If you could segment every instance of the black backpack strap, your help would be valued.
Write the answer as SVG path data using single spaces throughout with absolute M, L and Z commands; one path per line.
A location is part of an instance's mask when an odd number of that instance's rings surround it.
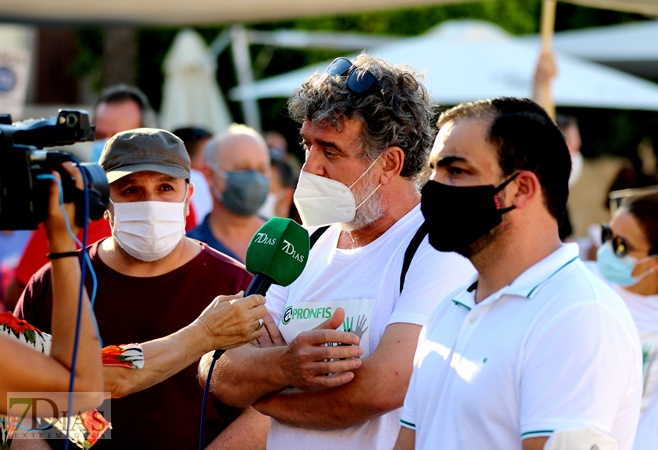
M 310 240 L 310 247 L 308 248 L 312 248 L 320 237 L 329 229 L 329 226 L 325 226 L 319 228 L 312 233 L 309 238 Z
M 402 293 L 406 276 L 411 263 L 415 254 L 423 240 L 428 233 L 429 229 L 425 221 L 418 229 L 406 249 L 401 272 L 400 279 L 400 293 Z

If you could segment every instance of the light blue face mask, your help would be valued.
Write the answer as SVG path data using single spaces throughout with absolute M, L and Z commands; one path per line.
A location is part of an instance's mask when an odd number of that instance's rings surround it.
M 91 161 L 97 163 L 98 163 L 99 160 L 103 149 L 108 140 L 109 139 L 104 139 L 100 140 L 95 140 L 93 143 L 93 148 L 91 157 Z
M 632 273 L 637 264 L 656 258 L 658 255 L 652 255 L 638 260 L 638 259 L 628 255 L 620 257 L 615 254 L 610 241 L 606 241 L 597 251 L 597 265 L 600 272 L 605 279 L 623 287 L 633 286 L 646 276 L 654 271 L 652 268 L 637 276 L 633 278 Z

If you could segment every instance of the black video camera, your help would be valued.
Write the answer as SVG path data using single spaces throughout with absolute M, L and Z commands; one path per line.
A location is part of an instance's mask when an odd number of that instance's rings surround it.
M 98 164 L 84 163 L 79 166 L 86 178 L 88 193 L 88 218 L 84 213 L 84 192 L 75 186 L 75 179 L 60 166 L 63 162 L 72 161 L 73 156 L 65 152 L 41 150 L 44 148 L 71 144 L 84 141 L 93 141 L 95 132 L 94 127 L 90 125 L 88 113 L 84 111 L 60 110 L 57 117 L 19 122 L 12 125 L 11 115 L 0 115 L 0 230 L 36 229 L 47 216 L 51 180 L 43 177 L 57 171 L 61 177 L 64 199 L 66 203 L 74 202 L 76 206 L 76 224 L 82 228 L 89 219 L 96 220 L 101 218 L 109 200 L 109 187 L 105 173 Z

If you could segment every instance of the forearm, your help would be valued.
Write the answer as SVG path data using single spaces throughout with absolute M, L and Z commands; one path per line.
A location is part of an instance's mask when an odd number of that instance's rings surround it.
M 208 350 L 208 343 L 199 327 L 195 325 L 190 325 L 168 336 L 141 344 L 144 360 L 144 367 L 136 370 L 123 367 L 104 366 L 103 371 L 106 391 L 111 393 L 112 398 L 121 398 L 148 388 L 165 380 L 179 372 L 195 362 Z
M 289 389 L 264 397 L 254 404 L 254 408 L 258 411 L 273 418 L 282 423 L 300 427 L 318 429 L 334 429 L 345 428 L 360 424 L 402 406 L 408 380 L 402 382 L 403 386 L 395 388 L 382 381 L 387 378 L 386 374 L 382 374 L 373 376 L 373 368 L 369 367 L 365 359 L 362 367 L 354 371 L 354 379 L 345 385 L 329 389 L 305 392 L 293 389 Z
M 262 348 L 249 344 L 241 347 L 226 351 L 215 365 L 211 382 L 211 392 L 222 402 L 235 407 L 248 407 L 264 396 L 279 391 L 287 386 L 285 379 L 277 362 L 279 361 L 282 347 L 272 347 Z M 199 375 L 200 383 L 205 384 L 211 362 L 212 352 L 204 356 L 199 367 Z
M 247 407 L 235 421 L 234 421 L 207 446 L 205 450 L 264 450 L 266 447 L 268 433 L 270 425 L 270 419 L 254 410 L 252 407 Z
M 53 312 L 52 317 L 52 332 L 53 338 L 50 356 L 70 370 L 72 366 L 73 349 L 76 331 L 76 322 L 80 313 L 80 327 L 77 358 L 75 372 L 75 389 L 80 391 L 93 392 L 100 392 L 103 388 L 101 358 L 99 341 L 96 335 L 92 320 L 89 302 L 86 292 L 83 288 L 82 308 L 79 312 L 79 302 L 81 273 L 78 259 L 73 256 L 52 261 Z M 59 248 L 55 246 L 50 246 L 58 252 L 76 250 L 73 248 Z
M 413 358 L 421 326 L 412 324 L 393 324 L 388 326 L 376 351 L 362 360 L 361 367 L 353 371 L 354 379 L 346 384 L 324 390 L 298 391 L 289 390 L 263 398 L 254 405 L 255 409 L 283 423 L 301 427 L 324 429 L 344 428 L 356 425 L 393 410 L 402 406 L 412 372 Z

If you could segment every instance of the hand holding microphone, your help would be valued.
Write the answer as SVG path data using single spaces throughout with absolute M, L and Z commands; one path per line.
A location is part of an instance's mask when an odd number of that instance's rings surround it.
M 259 338 L 264 331 L 261 325 L 262 318 L 267 314 L 264 297 L 260 295 L 252 295 L 244 298 L 242 292 L 232 296 L 218 296 L 213 301 L 201 314 L 192 325 L 200 326 L 204 330 L 203 334 L 210 343 L 205 352 L 218 348 L 229 349 L 251 342 Z
M 255 275 L 244 296 L 245 300 L 253 295 L 263 296 L 274 282 L 282 286 L 288 286 L 300 276 L 306 264 L 310 248 L 309 236 L 307 231 L 293 220 L 275 217 L 266 222 L 253 236 L 246 253 L 246 264 L 247 270 Z M 219 346 L 213 355 L 213 359 L 219 359 L 225 350 L 233 347 Z M 254 340 L 260 336 L 263 323 L 262 319 L 265 313 L 258 317 L 258 334 Z

